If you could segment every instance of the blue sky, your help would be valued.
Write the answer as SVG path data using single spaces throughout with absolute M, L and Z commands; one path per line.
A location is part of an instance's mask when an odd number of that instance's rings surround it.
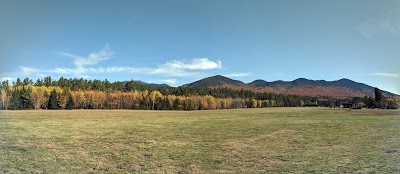
M 172 0 L 140 1 L 125 1 L 63 0 L 55 1 L 1 0 L 0 5 L 0 57 L 2 61 L 0 68 L 0 80 L 29 77 L 35 79 L 50 75 L 55 78 L 64 77 L 82 77 L 90 79 L 107 79 L 111 81 L 120 81 L 133 79 L 156 83 L 166 83 L 174 87 L 206 77 L 219 74 L 247 82 L 259 79 L 270 81 L 279 80 L 289 81 L 300 77 L 317 80 L 335 80 L 346 78 L 400 94 L 400 1 L 375 0 L 377 1 L 358 0 L 313 1 L 309 0 L 297 1 L 288 0 L 238 1 L 233 0 L 203 1 L 176 1 Z

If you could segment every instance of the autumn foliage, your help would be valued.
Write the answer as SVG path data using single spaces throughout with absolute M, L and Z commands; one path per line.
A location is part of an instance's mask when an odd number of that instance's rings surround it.
M 241 90 L 239 91 L 226 88 L 214 88 L 216 89 L 204 88 L 168 87 L 154 87 L 139 85 L 132 81 L 124 82 L 115 82 L 111 83 L 107 81 L 75 79 L 67 79 L 61 78 L 57 81 L 53 80 L 48 76 L 43 80 L 39 80 L 35 83 L 27 78 L 22 81 L 19 79 L 13 85 L 9 85 L 7 80 L 1 83 L 0 90 L 0 109 L 6 110 L 10 109 L 14 110 L 23 109 L 130 109 L 153 110 L 205 110 L 222 109 L 245 108 L 282 107 L 317 106 L 324 106 L 335 105 L 342 101 L 320 100 L 316 98 L 270 93 L 256 93 L 251 91 Z M 388 108 L 397 108 L 399 104 L 399 100 L 395 97 L 382 99 L 382 105 Z M 365 100 L 355 101 L 357 103 L 367 103 L 371 100 L 365 96 Z

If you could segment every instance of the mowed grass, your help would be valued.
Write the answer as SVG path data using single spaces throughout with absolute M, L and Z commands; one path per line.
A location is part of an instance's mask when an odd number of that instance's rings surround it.
M 22 111 L 0 111 L 0 173 L 171 173 L 336 173 L 400 173 L 400 110 L 360 110 L 313 108 L 268 108 L 261 109 L 216 110 L 212 111 L 147 111 L 125 110 L 93 110 L 51 111 L 44 110 Z

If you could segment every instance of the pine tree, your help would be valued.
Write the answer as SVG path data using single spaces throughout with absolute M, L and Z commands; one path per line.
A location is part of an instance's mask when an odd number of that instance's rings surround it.
M 71 110 L 74 109 L 75 105 L 75 103 L 74 103 L 72 95 L 69 95 L 66 105 L 65 109 Z
M 199 102 L 198 110 L 203 110 L 204 108 L 201 102 Z
M 31 97 L 32 89 L 29 87 L 27 87 L 23 86 L 21 93 L 20 91 L 21 97 L 20 95 L 21 99 L 21 109 L 30 109 L 32 108 Z
M 124 87 L 124 91 L 132 91 L 136 89 L 135 87 L 135 83 L 132 79 L 131 81 L 126 82 Z
M 10 104 L 9 109 L 13 110 L 17 110 L 21 109 L 21 104 L 20 100 L 21 98 L 21 94 L 20 90 L 14 90 L 11 97 L 10 102 Z
M 373 108 L 375 104 L 375 102 L 373 98 L 372 97 L 368 97 L 367 103 L 366 104 L 368 108 Z
M 187 105 L 187 110 L 189 111 L 193 110 L 193 103 L 191 102 L 190 101 Z
M 174 110 L 179 110 L 180 109 L 179 105 L 180 101 L 179 98 L 176 98 L 174 101 L 174 102 L 173 106 Z
M 165 100 L 165 106 L 164 104 L 165 110 L 172 110 L 172 106 L 170 105 L 170 101 L 168 97 L 166 95 Z
M 50 76 L 48 76 L 44 78 L 44 84 L 47 88 L 48 87 L 51 85 L 52 80 Z
M 374 93 L 375 91 L 375 101 L 376 107 L 381 107 L 382 105 L 382 104 L 384 97 L 380 89 L 375 87 Z
M 20 78 L 17 78 L 17 82 L 16 82 L 15 86 L 22 86 L 22 83 Z
M 48 109 L 52 109 L 54 110 L 61 109 L 61 107 L 58 102 L 57 100 L 57 96 L 55 88 L 51 93 L 49 98 L 48 105 Z

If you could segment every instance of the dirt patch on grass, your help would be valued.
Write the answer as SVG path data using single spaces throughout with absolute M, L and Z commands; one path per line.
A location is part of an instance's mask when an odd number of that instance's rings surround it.
M 196 164 L 192 164 L 188 166 L 189 171 L 192 173 L 200 173 L 205 170 L 203 168 L 201 165 Z
M 248 138 L 238 141 L 232 141 L 224 143 L 224 145 L 230 148 L 235 149 L 244 148 L 248 149 L 257 148 L 254 144 L 248 142 L 263 141 L 268 138 L 272 138 L 275 136 L 281 136 L 294 135 L 300 133 L 300 131 L 294 130 L 278 130 L 276 131 L 271 133 L 263 134 Z
M 130 170 L 134 170 L 138 171 L 142 169 L 142 168 L 139 164 L 132 162 L 128 162 L 130 163 L 126 163 L 124 167 Z
M 243 141 L 232 141 L 224 143 L 224 147 L 225 146 L 231 149 L 253 149 L 257 147 L 249 142 L 255 141 L 253 140 L 245 140 Z
M 172 140 L 170 141 L 164 141 L 160 142 L 160 146 L 161 145 L 165 147 L 181 147 L 186 146 L 190 143 L 182 141 L 176 141 Z
M 299 133 L 301 131 L 291 130 L 277 130 L 279 131 L 272 132 L 271 135 L 291 135 Z

